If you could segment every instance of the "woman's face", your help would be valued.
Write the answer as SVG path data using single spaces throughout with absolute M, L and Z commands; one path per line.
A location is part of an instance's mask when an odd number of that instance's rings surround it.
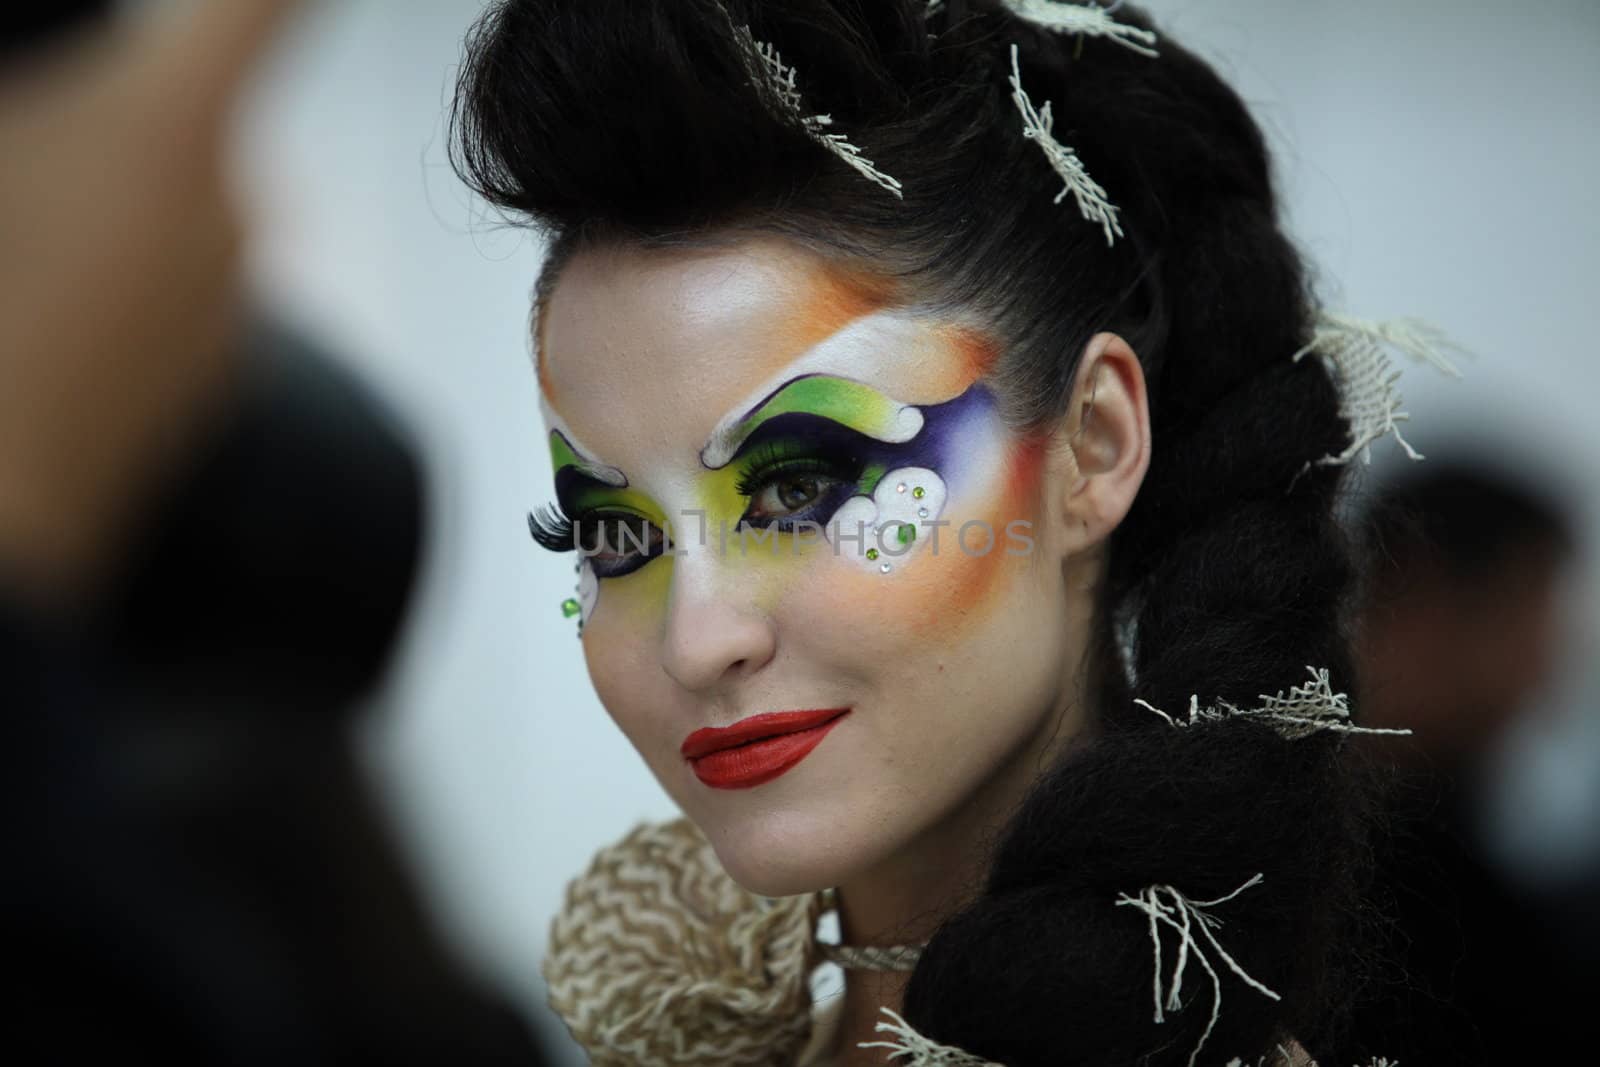
M 601 701 L 674 800 L 705 831 L 730 875 L 752 891 L 779 896 L 840 884 L 913 849 L 935 855 L 952 826 L 1000 820 L 1036 773 L 1044 750 L 1079 728 L 1071 693 L 1087 626 L 1087 595 L 1068 587 L 1047 499 L 1049 440 L 1018 437 L 1004 426 L 983 377 L 997 350 L 983 333 L 947 317 L 894 308 L 891 288 L 772 238 L 707 249 L 602 248 L 580 252 L 564 269 L 541 314 L 539 382 L 554 456 L 557 498 L 585 550 L 580 575 L 583 650 Z

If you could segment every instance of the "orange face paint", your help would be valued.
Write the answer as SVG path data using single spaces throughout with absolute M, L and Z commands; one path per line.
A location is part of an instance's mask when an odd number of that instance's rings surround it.
M 787 313 L 772 320 L 771 344 L 767 359 L 763 359 L 763 373 L 774 373 L 803 353 L 838 333 L 855 321 L 893 305 L 897 287 L 891 280 L 839 265 L 829 264 L 810 269 L 803 286 Z
M 1007 553 L 1015 544 L 1008 535 L 1008 524 L 1016 520 L 1026 521 L 1027 536 L 1037 538 L 1040 492 L 1048 439 L 1047 435 L 1029 435 L 1011 449 L 1005 470 L 989 505 L 975 515 L 952 517 L 940 547 L 940 575 L 938 581 L 931 581 L 919 589 L 907 614 L 919 634 L 941 633 L 943 640 L 982 619 L 988 611 L 1001 610 L 1003 606 L 992 601 L 1003 585 L 1001 577 L 1009 566 L 1026 563 L 1026 557 Z M 969 555 L 961 550 L 960 537 L 961 524 L 975 520 L 985 525 L 971 529 L 967 542 L 974 554 L 980 551 L 987 537 L 984 528 L 994 537 L 988 553 Z
M 957 365 L 963 379 L 956 393 L 988 375 L 998 360 L 1001 350 L 999 343 L 988 335 L 968 326 L 953 325 L 942 328 L 939 332 L 962 358 Z

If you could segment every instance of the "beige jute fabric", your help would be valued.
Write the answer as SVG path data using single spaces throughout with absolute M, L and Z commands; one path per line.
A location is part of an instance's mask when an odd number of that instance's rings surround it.
M 619 842 L 598 852 L 589 870 L 569 885 L 564 908 L 553 923 L 544 969 L 552 1006 L 597 1067 L 791 1065 L 804 1047 L 810 1028 L 809 975 L 815 962 L 814 929 L 822 904 L 822 893 L 774 899 L 750 894 L 726 875 L 704 835 L 685 818 L 666 823 L 639 826 Z

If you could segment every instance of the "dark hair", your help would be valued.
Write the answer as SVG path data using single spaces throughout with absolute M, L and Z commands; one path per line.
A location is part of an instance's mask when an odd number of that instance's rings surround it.
M 1238 97 L 1202 60 L 1165 38 L 1152 59 L 1105 39 L 1060 36 L 1014 17 L 996 0 L 953 0 L 934 16 L 917 0 L 502 0 L 475 27 L 456 97 L 451 144 L 458 171 L 491 203 L 552 236 L 551 274 L 577 246 L 605 241 L 669 244 L 737 232 L 774 232 L 893 277 L 911 299 L 982 315 L 1007 346 L 991 377 L 1014 428 L 1034 431 L 1060 423 L 1083 347 L 1096 331 L 1117 331 L 1138 353 L 1149 381 L 1154 450 L 1145 486 L 1109 544 L 1090 663 L 1100 729 L 1045 774 L 1001 835 L 983 894 L 936 932 L 911 978 L 904 1013 L 924 1035 L 1006 1064 L 1186 1064 L 1210 1016 L 1210 980 L 1190 969 L 1183 1010 L 1154 1024 L 1148 917 L 1113 901 L 1152 884 L 1172 885 L 1194 901 L 1223 896 L 1259 871 L 1265 882 L 1218 909 L 1228 950 L 1247 972 L 1283 996 L 1273 1002 L 1218 966 L 1226 1002 L 1204 1057 L 1255 1061 L 1288 1035 L 1314 1048 L 1335 1026 L 1359 878 L 1366 794 L 1336 734 L 1293 740 L 1239 718 L 1178 730 L 1132 703 L 1135 695 L 1172 711 L 1221 699 L 1243 706 L 1307 680 L 1307 664 L 1330 669 L 1335 689 L 1355 688 L 1341 615 L 1354 571 L 1334 509 L 1342 469 L 1305 465 L 1349 443 L 1334 384 L 1317 360 L 1290 360 L 1310 336 L 1311 303 L 1301 261 L 1281 231 L 1264 138 Z M 736 26 L 746 25 L 796 68 L 808 112 L 826 113 L 880 170 L 904 181 L 903 201 L 868 182 L 766 106 L 750 82 Z M 1120 210 L 1125 236 L 1109 247 L 1099 227 L 1082 219 L 1035 143 L 1024 139 L 1009 85 L 1011 43 L 1020 46 L 1022 82 Z M 1145 14 L 1125 6 L 1117 21 L 1149 28 Z

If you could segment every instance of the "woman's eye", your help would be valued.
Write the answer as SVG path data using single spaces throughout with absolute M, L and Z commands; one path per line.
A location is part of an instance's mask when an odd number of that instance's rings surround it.
M 640 517 L 612 513 L 590 517 L 579 524 L 579 549 L 594 567 L 597 577 L 614 577 L 634 571 L 665 550 L 666 535 L 660 526 Z
M 754 502 L 755 506 L 766 513 L 796 512 L 814 502 L 821 494 L 819 480 L 816 476 L 783 477 L 765 487 Z
M 842 502 L 856 491 L 856 480 L 825 473 L 777 473 L 753 488 L 747 509 L 740 523 L 761 526 L 782 523 L 786 520 L 801 519 L 824 523 Z

